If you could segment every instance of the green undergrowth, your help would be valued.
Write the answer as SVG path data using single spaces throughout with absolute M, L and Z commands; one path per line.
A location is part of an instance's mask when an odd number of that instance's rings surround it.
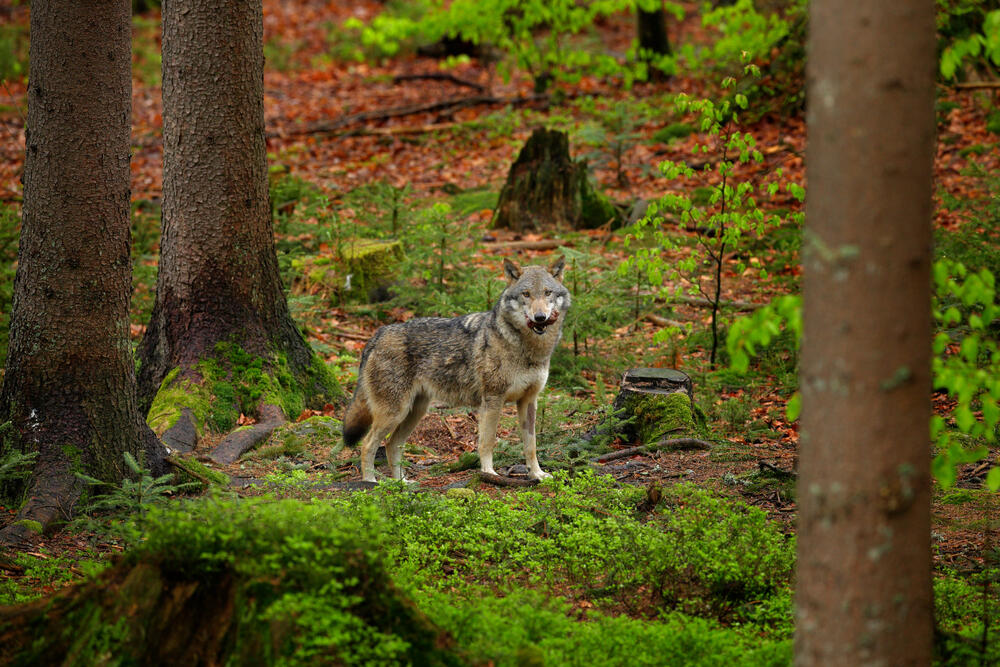
M 371 492 L 338 495 L 314 501 L 207 498 L 157 506 L 133 523 L 136 546 L 127 556 L 128 562 L 156 562 L 162 570 L 200 579 L 235 570 L 245 594 L 247 618 L 272 619 L 281 613 L 295 628 L 294 641 L 281 656 L 292 665 L 330 655 L 358 655 L 342 664 L 359 664 L 369 659 L 391 665 L 389 657 L 336 652 L 360 650 L 378 636 L 384 649 L 410 656 L 412 641 L 391 618 L 372 621 L 365 610 L 383 603 L 368 598 L 363 586 L 373 577 L 388 578 L 436 627 L 448 632 L 472 664 L 492 659 L 496 665 L 543 664 L 664 664 L 683 657 L 686 664 L 786 664 L 790 658 L 791 616 L 789 585 L 795 544 L 762 511 L 727 501 L 690 485 L 663 489 L 661 502 L 652 510 L 636 508 L 647 495 L 643 489 L 616 487 L 612 479 L 587 473 L 570 478 L 561 474 L 536 489 L 494 497 L 480 492 L 458 496 L 409 492 L 402 484 L 384 483 Z

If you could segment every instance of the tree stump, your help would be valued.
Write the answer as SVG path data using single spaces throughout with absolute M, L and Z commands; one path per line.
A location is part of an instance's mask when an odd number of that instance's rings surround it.
M 654 445 L 665 438 L 691 432 L 695 426 L 692 407 L 693 403 L 693 383 L 685 373 L 673 369 L 653 368 L 629 369 L 624 375 L 619 392 L 613 404 L 613 411 L 620 425 L 616 434 L 627 442 L 638 442 L 644 445 Z
M 568 136 L 560 131 L 536 128 L 511 167 L 493 216 L 493 227 L 505 227 L 520 232 L 530 229 L 550 228 L 561 229 L 595 228 L 618 219 L 618 213 L 612 204 L 602 195 L 594 190 L 587 176 L 587 164 L 585 160 L 575 161 L 570 157 Z

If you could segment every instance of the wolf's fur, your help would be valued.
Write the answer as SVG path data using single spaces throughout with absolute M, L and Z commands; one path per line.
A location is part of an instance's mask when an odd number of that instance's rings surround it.
M 454 318 L 417 318 L 379 328 L 362 352 L 357 387 L 344 420 L 344 439 L 351 447 L 362 439 L 361 462 L 363 480 L 373 481 L 375 451 L 386 436 L 390 436 L 386 448 L 393 478 L 402 479 L 401 459 L 404 442 L 433 401 L 480 408 L 478 447 L 482 471 L 495 474 L 493 459 L 497 425 L 504 402 L 516 402 L 525 457 L 532 478 L 548 477 L 540 468 L 536 457 L 535 426 L 537 396 L 546 383 L 551 355 L 560 339 L 563 320 L 572 298 L 560 281 L 565 262 L 560 257 L 549 270 L 533 265 L 522 270 L 508 259 L 503 262 L 508 284 L 491 311 L 474 313 Z

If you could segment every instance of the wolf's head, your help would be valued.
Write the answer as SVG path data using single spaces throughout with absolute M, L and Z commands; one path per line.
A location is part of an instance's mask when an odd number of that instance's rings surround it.
M 563 257 L 559 257 L 549 269 L 537 266 L 530 266 L 523 269 L 508 259 L 504 260 L 504 272 L 509 284 L 501 296 L 500 305 L 504 315 L 514 326 L 522 326 L 539 335 L 543 335 L 550 326 L 557 323 L 561 315 L 565 314 L 570 305 L 571 299 L 569 292 L 561 282 L 565 261 Z

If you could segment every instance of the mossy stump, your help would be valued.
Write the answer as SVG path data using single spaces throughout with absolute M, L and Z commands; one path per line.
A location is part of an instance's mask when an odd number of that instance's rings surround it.
M 349 298 L 360 298 L 369 302 L 386 301 L 390 296 L 389 288 L 399 277 L 399 266 L 405 257 L 401 242 L 366 239 L 357 239 L 345 243 L 341 250 L 343 261 L 351 276 L 350 286 L 346 291 Z
M 588 178 L 586 160 L 574 161 L 570 156 L 568 136 L 560 131 L 536 128 L 510 168 L 507 179 L 500 193 L 492 223 L 494 227 L 504 227 L 520 232 L 530 229 L 553 228 L 560 230 L 598 227 L 618 218 L 617 210 L 606 198 L 594 189 Z
M 695 427 L 692 405 L 693 384 L 687 375 L 674 369 L 643 368 L 629 370 L 624 374 L 620 390 L 613 404 L 613 410 L 622 424 L 619 435 L 624 440 L 645 445 L 655 445 L 664 439 L 692 433 Z

